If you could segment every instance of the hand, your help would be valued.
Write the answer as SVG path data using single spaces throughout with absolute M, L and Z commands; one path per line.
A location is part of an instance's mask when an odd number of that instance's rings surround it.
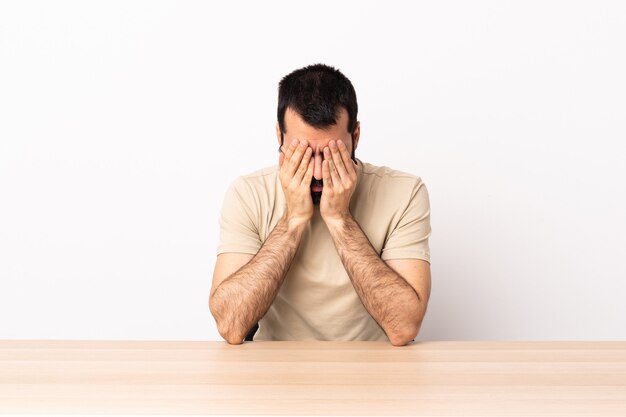
M 290 220 L 294 220 L 297 224 L 306 223 L 311 219 L 314 209 L 311 194 L 310 186 L 312 179 L 314 167 L 314 160 L 311 158 L 312 150 L 304 140 L 294 140 L 285 152 L 280 154 L 279 159 L 279 176 L 286 201 L 287 209 L 285 214 Z
M 337 141 L 331 140 L 328 147 L 324 147 L 324 159 L 322 166 L 323 183 L 322 196 L 320 202 L 320 214 L 326 223 L 344 219 L 352 215 L 349 210 L 350 200 L 356 187 L 358 166 L 354 164 L 343 141 Z

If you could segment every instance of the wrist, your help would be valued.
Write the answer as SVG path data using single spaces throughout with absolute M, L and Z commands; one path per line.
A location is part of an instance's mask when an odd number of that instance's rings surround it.
M 296 216 L 288 214 L 286 211 L 283 217 L 283 221 L 288 231 L 299 231 L 303 229 L 309 221 L 311 219 L 303 216 Z
M 329 216 L 323 217 L 323 219 L 329 229 L 340 229 L 344 227 L 346 223 L 352 219 L 352 214 L 349 212 L 343 214 L 330 217 Z

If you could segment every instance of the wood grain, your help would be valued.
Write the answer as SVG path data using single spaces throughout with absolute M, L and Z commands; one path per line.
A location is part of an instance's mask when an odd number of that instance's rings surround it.
M 526 415 L 559 416 L 626 416 L 626 341 L 572 341 L 414 342 L 400 348 L 385 342 L 258 341 L 235 345 L 215 341 L 91 341 L 69 340 L 0 340 L 0 413 L 101 414 L 205 414 L 294 415 L 362 415 L 513 416 Z

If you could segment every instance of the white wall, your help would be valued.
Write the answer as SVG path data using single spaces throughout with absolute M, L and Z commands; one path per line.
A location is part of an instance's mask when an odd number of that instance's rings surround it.
M 357 157 L 422 176 L 430 192 L 432 216 L 432 295 L 419 340 L 516 339 L 626 339 L 626 263 L 626 172 L 624 156 L 626 101 L 626 4 L 622 2 L 384 2 L 219 2 L 0 2 L 0 338 L 135 339 L 221 340 L 207 305 L 218 235 L 218 214 L 225 189 L 236 176 L 277 163 L 275 128 L 278 79 L 295 69 L 318 61 L 337 67 L 351 79 L 358 93 L 362 134 Z

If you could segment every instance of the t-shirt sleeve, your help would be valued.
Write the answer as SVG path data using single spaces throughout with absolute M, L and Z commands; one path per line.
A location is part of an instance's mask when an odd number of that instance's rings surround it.
M 262 245 L 255 219 L 258 219 L 254 209 L 252 190 L 242 177 L 238 177 L 228 188 L 224 199 L 219 218 L 220 232 L 217 254 L 228 252 L 232 252 L 256 254 Z
M 411 195 L 408 204 L 400 217 L 399 221 L 394 229 L 390 234 L 381 252 L 381 259 L 385 260 L 394 259 L 415 258 L 425 260 L 430 263 L 429 238 L 431 234 L 430 213 L 429 195 L 426 186 L 420 179 L 411 191 Z

